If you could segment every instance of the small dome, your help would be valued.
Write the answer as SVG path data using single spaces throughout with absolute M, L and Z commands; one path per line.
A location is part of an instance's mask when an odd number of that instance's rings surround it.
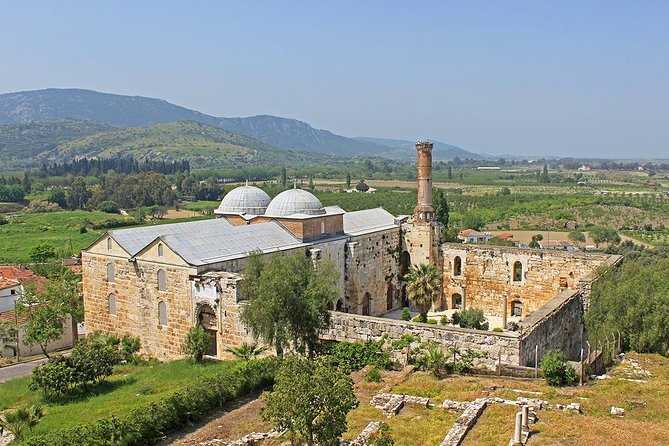
M 262 190 L 256 187 L 246 185 L 234 189 L 227 193 L 222 200 L 217 210 L 217 213 L 235 213 L 257 215 L 263 215 L 271 201 L 269 195 Z
M 273 216 L 286 216 L 295 214 L 318 215 L 324 215 L 326 211 L 320 201 L 313 194 L 301 189 L 290 189 L 279 194 L 272 200 L 266 210 L 266 215 Z

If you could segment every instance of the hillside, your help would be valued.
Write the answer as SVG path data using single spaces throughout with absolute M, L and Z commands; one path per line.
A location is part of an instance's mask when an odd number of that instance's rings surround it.
M 87 121 L 68 120 L 0 126 L 0 162 L 9 167 L 24 166 L 35 166 L 46 163 L 67 161 L 77 157 L 110 157 L 119 156 L 166 161 L 188 159 L 193 167 L 236 167 L 254 165 L 293 165 L 316 164 L 334 161 L 325 155 L 312 153 L 281 150 L 254 139 L 205 124 L 188 121 L 160 124 L 144 127 L 120 128 Z
M 57 121 L 49 121 L 0 126 L 0 161 L 5 166 L 23 165 L 28 160 L 38 160 L 41 154 L 55 150 L 62 143 L 97 133 L 113 130 L 117 127 L 96 122 L 69 120 L 59 120 Z
M 346 156 L 359 156 L 364 157 L 381 156 L 397 159 L 413 159 L 413 153 L 395 145 L 398 141 L 369 138 L 350 138 L 335 134 L 327 130 L 317 129 L 302 121 L 266 115 L 235 118 L 215 117 L 169 103 L 163 100 L 136 96 L 126 96 L 79 89 L 47 89 L 41 90 L 0 94 L 0 124 L 15 124 L 67 119 L 95 121 L 119 127 L 142 127 L 156 124 L 188 120 L 210 125 L 253 138 L 280 149 L 305 151 Z M 448 151 L 444 151 L 442 158 L 449 160 Z M 462 151 L 470 155 L 460 156 L 472 158 L 473 153 Z M 381 141 L 390 141 L 390 145 Z
M 389 158 L 406 159 L 412 159 L 415 155 L 415 141 L 393 139 L 389 139 L 366 137 L 357 137 L 356 140 L 368 142 L 383 146 L 396 148 L 395 151 L 382 155 Z M 444 161 L 451 160 L 457 157 L 463 159 L 485 159 L 482 155 L 469 151 L 457 146 L 441 142 L 430 140 L 434 143 L 433 156 L 434 161 Z
M 146 159 L 172 161 L 170 160 L 189 159 L 193 167 L 239 167 L 253 165 L 294 165 L 324 162 L 328 157 L 318 154 L 281 150 L 254 139 L 205 124 L 188 121 L 180 121 L 144 127 L 121 129 L 99 133 L 61 144 L 48 155 L 53 159 L 66 160 L 81 156 L 92 157 L 102 157 L 125 156 L 141 160 Z

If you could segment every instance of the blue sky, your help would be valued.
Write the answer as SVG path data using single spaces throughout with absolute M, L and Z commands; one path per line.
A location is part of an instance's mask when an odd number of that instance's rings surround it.
M 277 115 L 299 119 L 343 135 L 414 139 L 429 137 L 479 152 L 548 155 L 669 158 L 669 1 L 438 1 L 196 1 L 58 1 L 5 1 L 0 3 L 0 92 L 57 87 L 77 87 L 115 93 L 157 97 L 216 116 Z

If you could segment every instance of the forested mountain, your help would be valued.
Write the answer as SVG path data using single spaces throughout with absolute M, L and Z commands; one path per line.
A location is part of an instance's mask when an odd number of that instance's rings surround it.
M 38 153 L 33 153 L 29 164 L 35 166 L 43 163 L 62 162 L 81 157 L 132 157 L 138 160 L 150 160 L 171 161 L 188 159 L 193 167 L 234 167 L 258 165 L 298 165 L 326 163 L 330 161 L 326 155 L 312 153 L 281 150 L 254 139 L 205 124 L 189 121 L 181 121 L 144 127 L 122 128 L 114 128 L 102 127 L 106 130 L 63 142 Z M 4 133 L 11 134 L 13 126 L 0 126 L 0 136 Z M 85 125 L 86 121 L 68 121 L 72 126 Z M 8 159 L 8 150 L 0 151 L 0 159 Z
M 401 146 L 395 146 L 394 140 L 375 140 L 371 138 L 354 139 L 338 135 L 326 130 L 317 129 L 302 121 L 266 115 L 238 118 L 227 118 L 215 117 L 169 103 L 163 100 L 143 97 L 111 94 L 79 89 L 47 89 L 41 90 L 0 94 L 0 124 L 15 124 L 56 120 L 85 120 L 99 122 L 118 127 L 141 127 L 164 123 L 188 120 L 206 124 L 253 138 L 281 149 L 334 154 L 341 156 L 380 156 L 397 159 L 413 159 L 413 152 Z M 440 159 L 448 159 L 448 151 L 439 152 Z M 474 154 L 467 153 L 460 158 L 473 158 Z M 390 145 L 377 141 L 392 141 Z

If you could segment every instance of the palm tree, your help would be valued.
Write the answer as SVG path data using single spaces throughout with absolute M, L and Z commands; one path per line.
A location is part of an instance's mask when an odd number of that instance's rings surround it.
M 25 428 L 33 429 L 37 424 L 44 414 L 43 406 L 39 405 L 35 405 L 29 408 L 21 408 L 13 410 L 7 410 L 0 415 L 0 435 L 7 431 L 14 435 L 17 440 L 20 439 Z
M 226 351 L 233 354 L 237 358 L 242 359 L 246 361 L 254 359 L 267 350 L 267 347 L 259 347 L 257 343 L 250 344 L 244 341 L 240 346 L 232 348 L 226 348 Z
M 431 306 L 441 295 L 441 274 L 435 266 L 430 264 L 420 264 L 413 267 L 405 277 L 407 284 L 407 294 L 409 298 L 416 306 L 419 310 L 422 316 L 426 316 Z

